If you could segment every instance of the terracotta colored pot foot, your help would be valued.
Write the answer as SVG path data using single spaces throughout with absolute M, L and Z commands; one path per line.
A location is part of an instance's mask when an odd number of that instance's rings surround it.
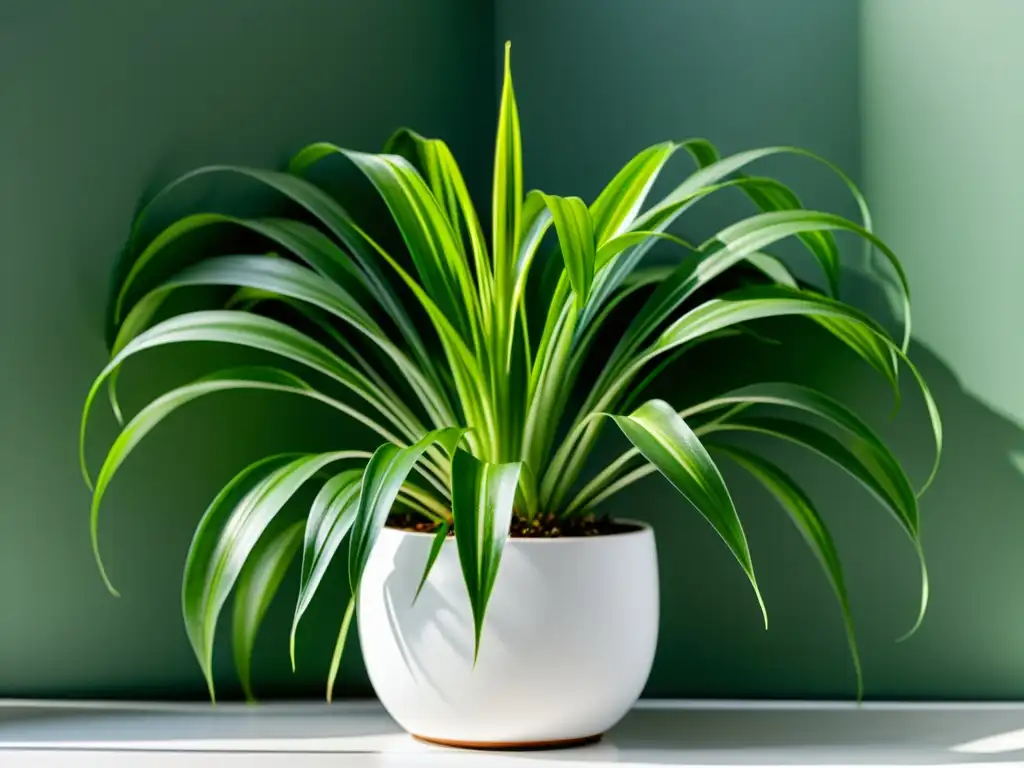
M 598 742 L 604 734 L 597 734 L 578 738 L 555 740 L 520 742 L 480 741 L 464 741 L 433 738 L 412 733 L 413 738 L 427 743 L 463 749 L 484 750 L 519 751 L 542 750 L 555 750 L 581 746 Z

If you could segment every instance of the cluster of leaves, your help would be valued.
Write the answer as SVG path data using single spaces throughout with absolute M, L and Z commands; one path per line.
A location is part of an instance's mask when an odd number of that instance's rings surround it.
M 445 143 L 402 130 L 376 156 L 317 143 L 296 154 L 286 173 L 218 165 L 194 170 L 163 189 L 139 215 L 111 301 L 112 355 L 89 392 L 82 421 L 82 468 L 93 493 L 90 531 L 101 573 L 112 591 L 99 555 L 97 530 L 100 502 L 119 465 L 146 434 L 181 405 L 210 393 L 242 389 L 268 390 L 311 398 L 364 424 L 385 442 L 372 453 L 355 450 L 272 456 L 247 467 L 212 501 L 195 532 L 184 573 L 182 599 L 186 629 L 213 696 L 212 657 L 217 618 L 233 590 L 235 659 L 247 692 L 255 632 L 291 561 L 301 552 L 301 578 L 291 637 L 306 609 L 345 539 L 352 597 L 341 624 L 327 689 L 330 696 L 364 567 L 395 503 L 439 523 L 424 580 L 452 526 L 475 620 L 477 643 L 512 516 L 582 515 L 651 472 L 661 472 L 717 531 L 747 576 L 764 611 L 741 521 L 711 453 L 736 461 L 775 495 L 820 561 L 839 599 L 860 684 L 860 668 L 840 562 L 828 531 L 808 496 L 776 465 L 721 438 L 731 432 L 756 432 L 796 443 L 829 459 L 865 485 L 891 513 L 921 555 L 917 495 L 897 460 L 864 420 L 824 393 L 785 382 L 748 385 L 678 411 L 660 399 L 629 408 L 667 365 L 696 345 L 738 332 L 759 318 L 806 316 L 896 385 L 901 364 L 917 379 L 930 413 L 938 457 L 942 432 L 936 406 L 906 352 L 910 335 L 909 290 L 897 257 L 873 233 L 861 193 L 841 171 L 804 150 L 777 146 L 724 157 L 706 140 L 661 143 L 636 154 L 592 202 L 524 190 L 519 123 L 507 55 L 495 156 L 490 240 L 484 234 L 458 166 Z M 318 389 L 290 370 L 265 366 L 224 369 L 167 392 L 124 424 L 115 394 L 116 375 L 127 358 L 154 347 L 198 340 L 258 349 L 315 373 L 332 386 Z M 270 189 L 304 210 L 303 217 L 245 219 L 214 213 L 189 214 L 143 243 L 141 221 L 174 188 L 212 174 L 237 175 Z M 835 298 L 840 272 L 836 231 L 853 232 L 889 261 L 899 281 L 905 306 L 903 339 L 896 341 L 872 318 Z M 762 157 L 797 154 L 827 165 L 846 183 L 864 214 L 860 225 L 834 214 L 805 210 L 792 190 L 774 179 L 747 175 L 742 170 Z M 401 252 L 381 246 L 340 202 L 307 179 L 313 166 L 338 156 L 364 174 L 383 200 L 404 243 Z M 667 230 L 702 199 L 731 187 L 743 192 L 759 210 L 693 247 Z M 265 240 L 267 252 L 187 259 L 182 265 L 170 246 L 192 232 L 227 224 Z M 91 407 L 105 384 L 122 427 L 94 483 L 85 463 L 85 433 Z M 821 267 L 828 292 L 802 287 L 768 247 L 796 237 Z M 170 294 L 197 285 L 235 288 L 228 305 L 158 318 Z M 648 206 L 648 195 L 658 174 L 681 149 L 698 167 L 664 198 Z M 609 418 L 633 446 L 597 472 L 586 461 Z M 280 511 L 301 487 L 327 475 L 303 523 L 284 525 Z M 595 340 L 625 299 L 644 300 L 610 350 Z M 760 276 L 756 283 L 707 295 L 714 278 L 742 266 Z M 677 266 L 644 266 L 644 257 L 660 241 L 685 251 Z M 259 310 L 284 304 L 297 322 L 283 322 Z M 580 371 L 598 356 L 601 373 L 584 381 Z M 920 611 L 928 601 L 925 576 Z

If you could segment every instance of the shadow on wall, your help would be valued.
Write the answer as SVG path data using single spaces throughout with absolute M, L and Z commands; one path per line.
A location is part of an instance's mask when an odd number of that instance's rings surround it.
M 914 343 L 910 355 L 929 384 L 943 414 L 945 444 L 940 472 L 920 503 L 924 544 L 931 575 L 930 610 L 919 633 L 901 644 L 894 641 L 914 623 L 920 582 L 912 549 L 887 512 L 853 480 L 825 460 L 789 445 L 767 440 L 750 442 L 789 470 L 811 496 L 832 531 L 844 563 L 863 662 L 866 698 L 1016 698 L 1024 691 L 1024 610 L 1014 585 L 1024 584 L 1024 514 L 1024 475 L 1012 458 L 1024 448 L 1024 430 L 962 389 L 954 372 L 926 347 Z M 856 688 L 838 609 L 822 571 L 782 509 L 739 469 L 722 465 L 746 529 L 770 618 L 767 633 L 745 577 L 707 523 L 660 478 L 651 478 L 609 503 L 611 513 L 643 516 L 656 526 L 661 564 L 663 620 L 657 659 L 646 696 L 852 698 Z M 733 338 L 695 349 L 653 393 L 677 404 L 757 380 L 789 380 L 828 391 L 864 415 L 896 453 L 917 485 L 927 476 L 933 451 L 926 413 L 912 376 L 903 375 L 901 411 L 892 419 L 892 394 L 880 376 L 808 320 L 795 319 L 758 326 L 781 345 Z M 844 275 L 844 297 L 878 317 L 894 322 L 880 287 L 859 274 Z

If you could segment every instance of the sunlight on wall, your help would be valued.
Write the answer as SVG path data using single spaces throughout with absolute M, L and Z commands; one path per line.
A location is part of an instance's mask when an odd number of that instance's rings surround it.
M 915 335 L 949 363 L 965 387 L 995 409 L 1024 425 L 1024 357 L 1022 353 L 1024 262 L 1014 226 L 1024 208 L 1024 187 L 1014 169 L 1024 166 L 1024 106 L 1019 86 L 1024 70 L 1024 50 L 1018 42 L 1024 23 L 1024 4 L 1016 0 L 864 0 L 862 11 L 864 161 L 868 195 L 877 218 L 877 226 L 905 263 L 914 293 Z

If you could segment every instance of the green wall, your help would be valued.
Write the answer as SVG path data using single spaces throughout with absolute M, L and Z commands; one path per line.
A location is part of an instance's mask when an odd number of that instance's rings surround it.
M 244 462 L 272 450 L 326 448 L 354 428 L 301 403 L 251 396 L 196 403 L 162 426 L 128 462 L 105 503 L 102 542 L 121 600 L 105 594 L 88 550 L 87 493 L 77 473 L 75 446 L 80 401 L 104 358 L 101 322 L 108 273 L 139 197 L 182 170 L 210 161 L 276 165 L 303 142 L 322 139 L 373 150 L 400 124 L 448 139 L 478 193 L 488 189 L 499 43 L 511 38 L 529 187 L 589 197 L 637 150 L 656 141 L 702 134 L 727 152 L 776 142 L 803 145 L 835 161 L 868 187 L 879 228 L 909 266 L 917 313 L 915 355 L 945 413 L 947 448 L 943 470 L 921 505 L 933 584 L 931 613 L 914 639 L 894 644 L 913 619 L 918 579 L 910 548 L 881 509 L 851 481 L 791 449 L 770 447 L 820 502 L 846 564 L 870 697 L 1020 697 L 1024 692 L 1024 610 L 1013 592 L 1024 576 L 1023 478 L 1009 457 L 1024 448 L 1019 335 L 1021 304 L 1012 297 L 1022 273 L 1006 228 L 1022 197 L 1014 181 L 1022 116 L 1013 88 L 1023 63 L 1011 39 L 1023 12 L 1014 0 L 888 0 L 496 0 L 377 1 L 251 0 L 105 1 L 88 4 L 30 3 L 0 12 L 0 145 L 5 148 L 0 180 L 0 284 L 8 289 L 0 306 L 0 486 L 5 490 L 0 536 L 0 695 L 202 697 L 205 690 L 184 636 L 178 609 L 178 579 L 192 528 L 215 490 Z M 613 510 L 655 522 L 661 553 L 664 625 L 648 696 L 849 696 L 854 688 L 838 612 L 815 562 L 781 512 L 737 472 L 729 471 L 771 615 L 766 633 L 747 584 L 710 528 L 661 481 L 652 478 Z M 659 393 L 674 400 L 744 381 L 750 369 L 827 388 L 867 413 L 919 479 L 930 462 L 922 409 L 910 386 L 895 421 L 886 389 L 855 361 L 803 325 L 782 323 L 770 330 L 789 344 L 778 348 L 723 341 L 688 360 Z M 317 602 L 300 637 L 300 669 L 293 677 L 282 652 L 289 615 L 287 600 L 274 608 L 257 651 L 257 688 L 266 696 L 319 696 L 344 591 L 341 582 Z M 128 406 L 204 367 L 207 349 L 157 355 L 125 372 Z M 794 185 L 812 206 L 856 214 L 842 186 L 815 164 L 794 159 L 761 165 Z M 888 303 L 850 241 L 846 297 L 888 317 Z M 679 231 L 697 238 L 747 210 L 739 199 L 723 198 L 697 208 Z M 182 210 L 220 203 L 246 190 L 217 185 L 180 200 Z M 340 692 L 368 694 L 357 651 L 346 657 Z M 94 462 L 115 428 L 104 415 L 90 443 Z M 227 646 L 217 657 L 223 692 L 233 693 Z M 794 265 L 808 278 L 814 270 L 794 251 Z M 678 178 L 688 170 L 681 159 L 666 175 Z

